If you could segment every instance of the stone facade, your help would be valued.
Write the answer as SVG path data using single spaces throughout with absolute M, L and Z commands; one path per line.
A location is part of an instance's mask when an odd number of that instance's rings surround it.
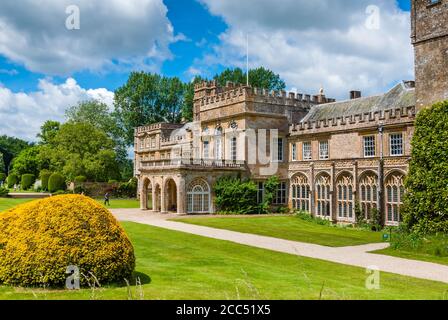
M 313 215 L 341 223 L 355 222 L 355 212 L 361 212 L 369 220 L 376 211 L 380 214 L 385 225 L 397 225 L 400 221 L 400 207 L 404 191 L 403 182 L 408 170 L 415 117 L 420 107 L 447 98 L 448 69 L 446 65 L 446 23 L 448 0 L 441 0 L 430 5 L 427 0 L 414 0 L 412 9 L 413 39 L 416 50 L 416 81 L 402 81 L 385 94 L 364 98 L 359 91 L 350 91 L 350 100 L 337 102 L 333 99 L 326 98 L 322 89 L 315 95 L 275 92 L 230 83 L 221 88 L 214 82 L 204 82 L 195 86 L 194 107 L 194 122 L 183 124 L 158 124 L 135 128 L 135 174 L 139 181 L 139 191 L 142 209 L 183 214 L 215 213 L 213 184 L 222 176 L 248 177 L 257 182 L 259 188 L 258 199 L 263 199 L 263 184 L 271 175 L 277 175 L 281 182 L 274 204 L 308 212 Z
M 415 71 L 417 100 L 416 104 L 418 108 L 427 107 L 438 101 L 448 100 L 448 0 L 413 0 L 411 12 L 412 14 L 412 40 L 415 50 Z

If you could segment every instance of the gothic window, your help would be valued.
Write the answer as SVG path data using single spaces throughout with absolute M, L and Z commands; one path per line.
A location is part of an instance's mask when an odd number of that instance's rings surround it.
M 292 205 L 294 209 L 302 211 L 310 212 L 310 197 L 311 193 L 310 186 L 306 177 L 306 176 L 300 174 L 293 178 L 291 182 L 292 200 Z
M 303 160 L 312 160 L 312 149 L 311 142 L 303 142 Z
M 284 145 L 283 138 L 278 138 L 277 143 L 278 148 L 277 149 L 277 156 L 275 160 L 280 161 L 280 162 L 284 160 Z
M 342 176 L 336 181 L 337 201 L 337 205 L 338 219 L 343 220 L 354 220 L 354 186 L 353 177 L 348 174 Z
M 386 206 L 387 224 L 398 224 L 400 221 L 400 207 L 402 204 L 404 193 L 403 175 L 399 173 L 390 176 L 387 180 L 385 184 L 386 196 Z
M 390 137 L 390 155 L 393 156 L 402 156 L 403 154 L 403 134 L 399 133 L 400 134 L 391 134 Z
M 187 189 L 187 209 L 188 213 L 209 213 L 210 209 L 210 189 L 208 184 L 202 179 L 197 179 L 190 183 Z
M 375 141 L 375 137 L 373 136 L 367 136 L 363 138 L 364 153 L 364 157 L 375 157 L 376 153 Z
M 362 177 L 359 184 L 360 196 L 360 205 L 366 219 L 370 219 L 371 215 L 372 209 L 377 208 L 378 194 L 378 179 L 376 175 L 372 173 L 368 173 Z
M 319 142 L 319 159 L 322 160 L 328 160 L 329 158 L 329 145 L 328 141 L 323 141 Z
M 331 217 L 331 198 L 330 191 L 331 185 L 330 180 L 330 176 L 326 174 L 321 174 L 316 180 L 315 186 L 316 188 L 316 215 L 322 217 Z

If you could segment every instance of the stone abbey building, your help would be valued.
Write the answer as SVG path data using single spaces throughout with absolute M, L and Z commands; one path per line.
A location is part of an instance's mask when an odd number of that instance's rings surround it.
M 239 176 L 249 178 L 258 183 L 258 201 L 263 199 L 264 183 L 270 176 L 277 175 L 281 182 L 273 204 L 307 212 L 336 222 L 350 223 L 355 221 L 355 203 L 359 203 L 368 220 L 374 208 L 380 212 L 386 225 L 397 225 L 400 221 L 400 208 L 404 191 L 403 182 L 408 170 L 415 117 L 419 110 L 437 101 L 448 100 L 448 0 L 413 0 L 411 12 L 412 20 L 412 41 L 415 48 L 416 81 L 401 81 L 383 95 L 362 97 L 360 91 L 350 91 L 350 100 L 338 102 L 326 97 L 322 89 L 315 95 L 275 92 L 230 83 L 221 88 L 214 82 L 205 82 L 195 86 L 194 107 L 194 121 L 186 124 L 173 124 L 163 123 L 140 127 L 135 129 L 135 173 L 139 181 L 139 191 L 142 208 L 159 212 L 176 212 L 180 214 L 203 214 L 216 212 L 213 187 L 217 179 L 223 176 Z

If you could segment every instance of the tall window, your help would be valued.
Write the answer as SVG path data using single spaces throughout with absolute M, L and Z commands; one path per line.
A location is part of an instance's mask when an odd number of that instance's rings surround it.
M 303 142 L 303 160 L 312 160 L 312 151 L 311 142 Z
M 373 136 L 367 136 L 363 138 L 364 153 L 364 157 L 375 157 L 376 152 L 375 143 L 375 137 Z
M 336 183 L 337 199 L 337 203 L 338 219 L 343 220 L 352 220 L 354 217 L 354 209 L 353 180 L 352 176 L 348 174 L 342 176 L 338 179 Z
M 258 205 L 259 204 L 263 202 L 264 200 L 264 182 L 258 182 L 257 200 Z
M 231 140 L 231 159 L 232 161 L 236 161 L 237 159 L 237 138 L 235 137 L 234 136 Z
M 390 137 L 390 152 L 391 156 L 402 156 L 403 154 L 403 134 L 399 133 L 401 134 L 391 134 Z
M 292 161 L 296 161 L 297 159 L 297 145 L 298 144 L 294 143 L 293 142 L 291 150 L 292 156 Z
M 152 138 L 151 139 L 151 148 L 156 148 L 156 138 L 154 137 Z
M 319 142 L 319 159 L 322 160 L 328 160 L 329 158 L 329 145 L 328 141 L 323 141 Z
M 283 138 L 278 138 L 277 143 L 278 148 L 277 151 L 277 158 L 275 160 L 279 161 L 283 161 L 284 159 L 284 147 Z
M 203 144 L 203 158 L 205 159 L 209 159 L 210 155 L 209 150 L 209 141 L 204 141 Z
M 277 190 L 277 193 L 274 199 L 273 204 L 276 205 L 282 205 L 287 203 L 287 187 L 286 182 L 280 182 L 279 186 Z
M 363 212 L 366 219 L 370 219 L 372 210 L 377 207 L 378 195 L 378 179 L 376 175 L 370 173 L 363 176 L 360 181 L 359 185 L 360 191 L 360 204 Z
M 387 223 L 395 225 L 400 222 L 400 208 L 402 204 L 404 193 L 403 175 L 399 174 L 395 174 L 390 176 L 387 180 L 385 184 L 386 188 L 386 205 Z
M 323 217 L 331 217 L 331 207 L 330 202 L 331 204 L 330 187 L 331 187 L 330 180 L 330 176 L 325 174 L 326 175 L 320 175 L 316 182 L 316 215 Z
M 291 180 L 292 196 L 292 204 L 293 208 L 299 210 L 303 211 L 310 212 L 310 197 L 311 193 L 310 190 L 310 186 L 306 177 L 306 176 L 300 174 Z
M 216 129 L 215 136 L 215 159 L 217 160 L 221 160 L 222 158 L 222 127 L 221 129 L 220 127 Z

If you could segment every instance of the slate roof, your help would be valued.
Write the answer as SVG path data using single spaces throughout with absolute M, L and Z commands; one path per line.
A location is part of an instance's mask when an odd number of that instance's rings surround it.
M 408 82 L 400 82 L 388 92 L 384 94 L 375 96 L 361 98 L 350 100 L 319 105 L 312 107 L 309 113 L 302 121 L 303 122 L 325 120 L 373 112 L 393 109 L 405 107 L 415 106 L 415 88 Z

